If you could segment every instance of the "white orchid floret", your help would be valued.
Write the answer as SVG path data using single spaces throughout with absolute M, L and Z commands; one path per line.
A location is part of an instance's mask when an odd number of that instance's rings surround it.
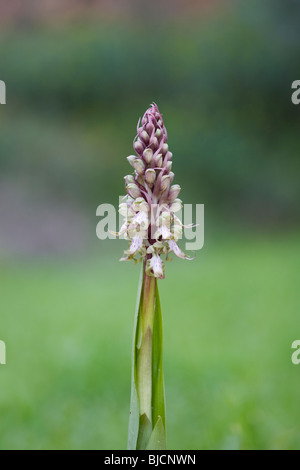
M 156 230 L 153 236 L 153 238 L 157 240 L 161 237 L 161 238 L 166 240 L 171 238 L 172 237 L 171 232 L 172 216 L 169 211 L 165 210 L 164 209 L 156 219 Z
M 133 211 L 137 212 L 140 211 L 145 212 L 149 212 L 149 205 L 145 200 L 145 199 L 141 197 L 139 198 L 138 198 L 133 202 L 132 207 Z
M 174 214 L 175 213 L 181 210 L 183 206 L 182 205 L 182 201 L 179 199 L 175 199 L 173 203 L 171 204 L 170 205 L 170 212 L 171 210 Z
M 174 252 L 175 255 L 180 258 L 183 259 L 191 260 L 194 259 L 189 257 L 179 248 L 177 244 L 174 240 L 170 240 L 168 243 L 169 249 L 170 251 Z
M 118 212 L 120 212 L 118 213 L 124 217 L 126 217 L 128 212 L 128 204 L 126 203 L 120 203 Z
M 143 238 L 148 238 L 148 228 L 150 223 L 149 221 L 148 214 L 144 212 L 138 212 L 128 225 L 128 233 L 130 237 L 131 238 L 132 238 L 138 235 L 139 236 L 143 236 Z
M 162 254 L 164 251 L 164 243 L 160 241 L 156 241 L 153 245 L 150 245 L 147 249 L 147 254 L 154 254 L 154 253 L 158 254 Z
M 139 236 L 135 236 L 131 241 L 131 243 L 129 249 L 124 252 L 124 257 L 120 259 L 123 260 L 121 261 L 126 260 L 134 259 L 136 255 L 140 254 L 144 257 L 146 253 L 146 249 L 144 245 L 144 239 Z
M 182 225 L 176 224 L 174 224 L 171 230 L 172 236 L 172 237 L 175 241 L 179 241 L 177 240 L 182 239 L 183 229 L 182 230 Z
M 132 220 L 132 224 L 143 227 L 144 229 L 148 229 L 150 223 L 149 218 L 149 216 L 147 212 L 139 211 L 141 212 L 136 213 Z
M 113 231 L 109 230 L 109 233 L 113 235 L 113 236 L 120 237 L 124 235 L 124 238 L 127 239 L 128 239 L 128 235 L 127 233 L 128 227 L 128 223 L 126 222 L 124 222 L 120 229 L 120 231 L 118 232 Z
M 170 227 L 172 223 L 172 215 L 169 211 L 168 209 L 161 209 L 161 208 L 157 211 L 156 215 L 155 224 L 158 228 L 162 226 L 165 226 Z
M 174 223 L 180 225 L 181 225 L 181 227 L 190 229 L 193 228 L 197 227 L 200 224 L 190 224 L 184 225 L 180 219 L 175 215 L 174 216 Z
M 164 266 L 162 261 L 159 255 L 154 253 L 151 258 L 147 261 L 146 268 L 146 273 L 153 276 L 157 278 L 163 279 L 165 277 L 164 272 Z
M 184 227 L 184 226 L 182 222 L 179 218 L 180 217 L 178 217 L 174 214 L 173 218 L 174 222 L 174 225 L 178 225 L 179 226 Z
M 158 240 L 160 237 L 164 240 L 167 240 L 172 238 L 172 234 L 169 227 L 168 227 L 164 225 L 160 225 L 162 226 L 158 227 L 154 235 L 154 239 Z
M 143 228 L 138 225 L 132 224 L 130 224 L 127 229 L 128 238 L 131 240 L 137 237 L 139 237 L 145 240 L 147 239 L 148 231 L 147 229 Z
M 162 225 L 166 226 L 170 226 L 172 222 L 173 218 L 172 219 L 172 214 L 168 211 L 163 211 L 160 216 L 160 220 L 162 224 Z
M 155 252 L 155 250 L 154 245 L 151 245 L 147 248 L 146 253 L 149 254 L 154 254 Z
M 119 214 L 127 220 L 129 220 L 135 215 L 135 211 L 132 208 L 132 204 L 130 203 L 121 203 L 119 207 Z

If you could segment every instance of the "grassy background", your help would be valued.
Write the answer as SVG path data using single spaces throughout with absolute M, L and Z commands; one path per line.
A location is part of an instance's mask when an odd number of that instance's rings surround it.
M 299 335 L 299 265 L 300 251 L 297 234 L 288 236 L 228 238 L 208 241 L 194 262 L 174 261 L 167 265 L 167 277 L 160 285 L 165 335 L 165 370 L 168 424 L 168 448 L 173 449 L 223 448 L 228 449 L 300 449 L 299 368 L 291 363 L 291 344 Z M 98 259 L 58 262 L 12 263 L 3 266 L 0 273 L 2 307 L 1 332 L 7 343 L 7 366 L 0 368 L 0 412 L 1 416 L 0 449 L 122 449 L 126 446 L 130 383 L 130 362 L 133 317 L 139 269 L 130 264 L 118 263 L 115 248 L 111 253 L 101 254 Z

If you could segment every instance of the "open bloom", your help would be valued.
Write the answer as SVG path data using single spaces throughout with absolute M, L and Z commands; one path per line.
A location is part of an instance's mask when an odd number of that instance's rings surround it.
M 172 159 L 173 155 L 170 151 L 167 143 L 168 137 L 162 116 L 156 104 L 152 104 L 138 124 L 133 146 L 137 155 L 130 155 L 127 159 L 133 169 L 133 173 L 125 177 L 125 186 L 127 194 L 124 201 L 120 205 L 119 212 L 125 219 L 118 236 L 122 235 L 129 240 L 129 248 L 125 251 L 121 260 L 133 260 L 137 261 L 146 260 L 146 273 L 157 278 L 164 278 L 164 264 L 160 256 L 165 255 L 167 259 L 170 252 L 183 259 L 191 259 L 180 250 L 177 243 L 182 234 L 182 223 L 175 213 L 181 209 L 182 203 L 178 196 L 181 189 L 179 185 L 172 185 L 174 175 L 172 171 Z

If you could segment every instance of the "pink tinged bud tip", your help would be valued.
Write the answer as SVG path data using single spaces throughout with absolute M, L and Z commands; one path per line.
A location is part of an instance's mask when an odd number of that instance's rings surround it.
M 141 196 L 141 192 L 138 186 L 135 184 L 134 184 L 131 183 L 126 186 L 127 193 L 134 199 L 135 199 Z
M 174 213 L 175 213 L 182 209 L 182 201 L 179 199 L 175 199 L 173 203 L 170 206 L 170 210 Z
M 151 140 L 150 144 L 153 149 L 153 150 L 157 150 L 159 146 L 159 143 L 157 137 L 153 137 Z
M 162 154 L 158 154 L 155 158 L 155 163 L 156 167 L 157 167 L 161 168 L 162 166 L 163 161 Z
M 172 185 L 169 192 L 168 196 L 168 200 L 171 202 L 173 202 L 178 196 L 181 190 L 181 187 L 178 185 Z
M 143 157 L 146 163 L 149 164 L 151 163 L 153 156 L 153 150 L 149 148 L 147 148 L 143 153 Z
M 145 165 L 143 161 L 139 158 L 136 158 L 133 162 L 132 164 L 134 168 L 139 175 L 142 175 L 144 173 L 145 169 Z
M 125 185 L 127 185 L 131 183 L 132 184 L 136 183 L 135 182 L 134 176 L 132 175 L 129 175 L 125 176 Z
M 168 151 L 169 148 L 168 143 L 167 145 L 166 143 L 162 145 L 162 152 L 164 156 Z
M 172 162 L 169 161 L 165 164 L 164 165 L 165 170 L 169 173 L 172 167 Z
M 137 156 L 131 155 L 127 157 L 127 159 L 131 166 L 133 166 L 133 162 L 137 159 Z
M 135 151 L 139 154 L 141 154 L 143 151 L 145 147 L 143 143 L 139 140 L 138 139 L 135 143 L 134 141 L 134 146 L 133 144 Z
M 170 184 L 170 176 L 168 175 L 166 175 L 162 177 L 161 182 L 161 190 L 162 192 L 169 188 Z
M 149 134 L 147 135 L 151 135 L 153 132 L 155 128 L 152 122 L 151 122 L 147 124 L 146 127 L 146 132 Z
M 147 132 L 144 130 L 143 130 L 140 135 L 140 138 L 145 142 L 143 143 L 148 144 L 149 140 L 149 136 Z
M 156 179 L 156 173 L 154 169 L 147 169 L 145 175 L 146 182 L 150 185 L 153 185 Z

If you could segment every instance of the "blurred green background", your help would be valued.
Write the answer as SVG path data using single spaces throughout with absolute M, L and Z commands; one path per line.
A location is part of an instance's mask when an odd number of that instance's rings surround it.
M 139 268 L 119 261 L 125 242 L 96 239 L 96 207 L 102 203 L 118 204 L 118 196 L 124 194 L 123 177 L 129 169 L 125 156 L 131 154 L 137 121 L 152 101 L 158 103 L 168 129 L 170 150 L 174 153 L 174 169 L 184 203 L 205 203 L 205 245 L 193 262 L 175 261 L 167 266 L 166 280 L 160 282 L 165 334 L 165 368 L 169 449 L 300 449 L 299 368 L 291 363 L 291 343 L 300 336 L 299 303 L 300 220 L 299 213 L 299 109 L 291 103 L 291 83 L 299 78 L 299 1 L 293 0 L 180 1 L 97 0 L 12 2 L 0 6 L 0 78 L 7 84 L 7 105 L 0 107 L 0 275 L 1 297 L 0 339 L 7 343 L 7 366 L 0 366 L 0 449 L 123 449 L 126 445 L 130 384 L 131 337 Z

